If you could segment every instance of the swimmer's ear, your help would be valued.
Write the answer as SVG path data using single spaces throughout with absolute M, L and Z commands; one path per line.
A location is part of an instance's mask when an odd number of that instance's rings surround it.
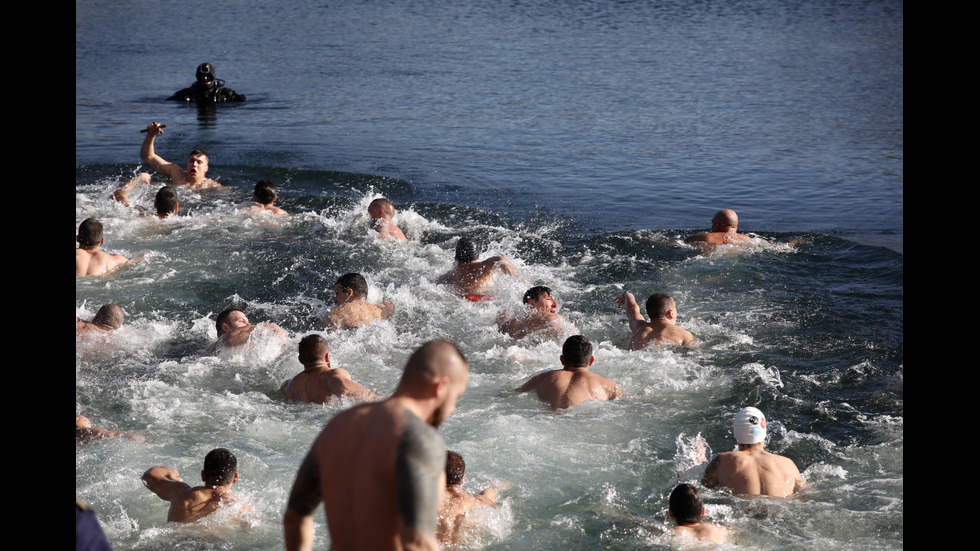
M 668 513 L 671 518 L 675 518 L 675 516 L 672 510 L 670 509 L 668 509 Z
M 590 356 L 589 364 L 590 368 L 593 364 L 595 359 L 594 356 Z
M 435 379 L 432 387 L 434 397 L 443 398 L 448 390 L 449 384 L 449 377 L 446 375 L 442 375 Z

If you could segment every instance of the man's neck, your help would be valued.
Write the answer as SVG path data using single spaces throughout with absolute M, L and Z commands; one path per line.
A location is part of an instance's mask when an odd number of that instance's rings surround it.
M 332 369 L 328 362 L 318 362 L 312 365 L 304 366 L 304 373 L 307 373 L 320 370 L 328 370 Z

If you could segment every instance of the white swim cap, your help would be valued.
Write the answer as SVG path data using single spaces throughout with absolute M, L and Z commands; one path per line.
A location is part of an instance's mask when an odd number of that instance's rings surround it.
M 738 444 L 752 444 L 763 442 L 766 436 L 766 421 L 765 417 L 761 411 L 753 407 L 745 407 L 736 414 L 733 424 L 733 429 L 736 440 Z

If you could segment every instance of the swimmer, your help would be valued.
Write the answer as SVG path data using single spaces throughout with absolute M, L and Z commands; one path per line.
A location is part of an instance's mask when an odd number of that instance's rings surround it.
M 394 394 L 383 401 L 357 405 L 334 416 L 317 437 L 297 473 L 288 501 L 283 520 L 286 550 L 312 550 L 314 535 L 314 513 L 322 502 L 333 549 L 366 549 L 377 551 L 412 549 L 439 550 L 435 535 L 440 501 L 445 484 L 446 447 L 436 429 L 455 411 L 457 401 L 465 392 L 469 374 L 468 362 L 456 346 L 448 341 L 435 340 L 424 344 L 409 358 Z
M 146 128 L 146 136 L 142 144 L 140 152 L 141 159 L 150 167 L 158 173 L 168 177 L 175 186 L 196 190 L 219 188 L 224 187 L 214 180 L 206 177 L 209 167 L 209 158 L 205 151 L 199 148 L 192 150 L 188 157 L 186 170 L 164 159 L 155 153 L 154 142 L 157 135 L 163 133 L 163 125 L 152 121 Z
M 738 223 L 737 213 L 730 209 L 724 209 L 717 212 L 712 219 L 712 227 L 711 232 L 703 233 L 686 238 L 685 242 L 694 246 L 703 252 L 710 252 L 714 250 L 720 245 L 749 245 L 756 241 L 747 235 L 737 233 Z
M 628 292 L 614 298 L 619 306 L 625 306 L 626 314 L 632 334 L 630 350 L 638 350 L 649 347 L 659 347 L 673 345 L 682 345 L 689 348 L 696 347 L 696 338 L 688 331 L 676 326 L 677 310 L 676 304 L 673 298 L 667 294 L 657 293 L 650 296 L 646 302 L 646 310 L 652 321 L 647 322 L 643 317 L 633 295 Z
M 564 368 L 537 374 L 515 391 L 520 392 L 536 391 L 539 399 L 547 403 L 552 410 L 565 409 L 588 400 L 612 400 L 623 395 L 625 391 L 613 381 L 590 372 L 589 367 L 594 363 L 593 346 L 584 336 L 576 335 L 565 340 L 559 360 Z
M 288 338 L 285 331 L 277 324 L 269 322 L 264 322 L 257 325 L 251 324 L 243 311 L 233 308 L 229 308 L 218 314 L 215 325 L 217 330 L 218 340 L 207 348 L 205 353 L 209 355 L 217 355 L 219 351 L 242 347 L 248 343 L 249 339 L 255 330 L 260 327 L 271 329 L 275 333 L 284 341 Z
M 359 401 L 380 399 L 378 395 L 352 380 L 350 373 L 346 370 L 330 367 L 329 345 L 324 338 L 315 333 L 304 337 L 299 344 L 299 361 L 304 367 L 304 371 L 282 384 L 281 389 L 287 400 L 321 404 L 326 402 L 333 397 L 350 397 Z
M 237 460 L 233 453 L 223 448 L 217 448 L 208 453 L 204 460 L 204 469 L 200 472 L 204 486 L 191 487 L 180 478 L 178 471 L 166 466 L 159 466 L 148 469 L 141 477 L 147 488 L 163 500 L 171 503 L 167 518 L 168 522 L 189 523 L 194 522 L 211 514 L 223 507 L 235 507 L 241 512 L 252 511 L 251 507 L 241 501 L 230 492 L 231 488 L 238 480 Z
M 676 486 L 669 497 L 668 515 L 677 522 L 673 529 L 673 535 L 682 540 L 711 541 L 725 544 L 728 536 L 728 529 L 702 521 L 706 512 L 701 495 L 697 488 L 690 484 L 683 483 Z
M 85 416 L 76 414 L 76 443 L 85 443 L 96 440 L 114 437 L 124 437 L 136 441 L 145 441 L 145 436 L 134 432 L 112 430 L 92 425 L 91 421 Z
M 267 179 L 262 179 L 255 186 L 251 202 L 238 207 L 238 210 L 253 213 L 262 213 L 276 215 L 288 215 L 286 211 L 274 205 L 278 197 L 275 185 Z
M 103 335 L 122 326 L 125 318 L 125 314 L 122 308 L 116 304 L 109 303 L 104 305 L 100 308 L 91 322 L 79 319 L 76 314 L 76 336 Z
M 733 430 L 738 446 L 737 451 L 725 452 L 716 455 L 706 468 L 701 483 L 708 488 L 723 487 L 738 495 L 762 495 L 778 497 L 786 497 L 801 491 L 806 485 L 796 465 L 791 459 L 765 451 L 764 444 L 766 433 L 766 419 L 761 411 L 753 407 L 746 407 L 737 412 L 733 424 Z
M 80 223 L 76 240 L 79 245 L 76 249 L 76 276 L 82 276 L 103 275 L 109 273 L 119 266 L 131 260 L 123 255 L 107 253 L 100 249 L 105 242 L 103 231 L 103 225 L 97 219 L 89 218 Z
M 533 333 L 542 333 L 546 336 L 559 339 L 564 335 L 565 324 L 562 316 L 556 313 L 558 305 L 551 289 L 545 286 L 535 286 L 526 291 L 522 300 L 527 307 L 526 311 L 510 319 L 506 310 L 497 317 L 498 330 L 516 339 L 521 339 Z
M 490 287 L 498 272 L 523 280 L 517 269 L 510 260 L 502 256 L 494 256 L 479 262 L 479 249 L 473 238 L 463 237 L 457 243 L 455 253 L 455 265 L 451 270 L 437 279 L 437 283 L 450 285 L 458 295 L 468 300 L 476 302 L 487 300 Z
M 168 185 L 159 189 L 155 197 L 152 212 L 139 205 L 134 206 L 142 216 L 156 216 L 160 218 L 165 218 L 171 216 L 176 216 L 179 207 L 177 190 L 175 186 Z M 115 190 L 111 197 L 126 206 L 131 206 L 129 195 L 139 184 L 149 185 L 151 177 L 149 173 L 141 173 Z
M 447 451 L 445 471 L 446 479 L 446 487 L 440 503 L 436 535 L 441 545 L 446 546 L 456 544 L 459 537 L 460 527 L 468 511 L 477 507 L 486 506 L 495 507 L 498 492 L 505 485 L 493 484 L 482 492 L 478 494 L 470 494 L 461 488 L 465 478 L 465 462 L 461 455 L 453 451 Z
M 391 316 L 395 309 L 395 305 L 390 300 L 384 299 L 380 305 L 374 304 L 367 301 L 368 291 L 368 285 L 364 277 L 357 273 L 349 273 L 340 277 L 336 282 L 334 302 L 336 306 L 327 313 L 324 322 L 327 330 L 335 330 L 339 328 L 349 329 L 387 319 Z
M 390 200 L 383 198 L 377 198 L 370 203 L 368 207 L 368 212 L 371 218 L 371 226 L 377 233 L 379 238 L 389 240 L 408 241 L 402 230 L 392 221 L 396 211 L 394 205 Z

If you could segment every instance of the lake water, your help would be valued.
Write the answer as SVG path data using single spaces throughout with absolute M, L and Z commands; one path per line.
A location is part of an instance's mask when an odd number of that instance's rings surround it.
M 506 479 L 501 505 L 472 519 L 464 549 L 665 549 L 667 495 L 677 482 L 691 480 L 691 449 L 702 438 L 714 452 L 732 450 L 731 418 L 742 405 L 759 406 L 771 421 L 768 449 L 794 459 L 811 488 L 794 502 L 743 499 L 706 489 L 709 518 L 736 530 L 734 544 L 747 549 L 899 549 L 903 547 L 903 4 L 899 2 L 723 2 L 535 1 L 435 3 L 387 0 L 343 3 L 230 1 L 204 3 L 76 3 L 76 226 L 90 216 L 106 224 L 106 251 L 147 257 L 106 277 L 76 278 L 76 314 L 87 320 L 107 301 L 124 306 L 127 322 L 104 350 L 76 349 L 76 411 L 105 427 L 143 433 L 146 443 L 117 439 L 76 447 L 76 495 L 92 503 L 115 549 L 282 549 L 281 515 L 297 467 L 320 427 L 344 406 L 285 403 L 277 388 L 300 370 L 295 346 L 303 335 L 321 331 L 336 277 L 354 270 L 367 276 L 373 301 L 389 297 L 398 307 L 390 322 L 328 335 L 333 363 L 379 394 L 392 392 L 408 354 L 431 337 L 456 341 L 472 365 L 471 383 L 455 415 L 440 429 L 449 447 L 465 456 L 470 492 Z M 502 278 L 493 301 L 475 304 L 455 299 L 432 281 L 451 267 L 455 240 L 466 233 L 514 262 L 529 282 L 554 288 L 563 316 L 596 345 L 594 372 L 618 381 L 629 395 L 552 414 L 532 396 L 510 392 L 533 374 L 558 367 L 559 342 L 516 341 L 495 331 L 495 315 L 518 306 L 526 284 Z M 143 487 L 139 475 L 152 465 L 171 465 L 192 483 L 207 452 L 225 446 L 238 455 L 241 476 L 236 488 L 257 510 L 243 525 L 220 518 L 186 527 L 166 524 L 166 504 Z M 180 217 L 162 221 L 142 218 L 107 197 L 139 169 L 140 130 L 151 120 L 168 124 L 156 152 L 180 165 L 198 144 L 210 151 L 212 175 L 228 187 L 216 193 L 181 193 Z M 700 349 L 627 351 L 630 331 L 612 298 L 626 289 L 641 298 L 664 291 L 677 298 L 681 324 L 701 339 Z M 698 256 L 681 239 L 706 229 L 719 208 L 735 208 L 743 230 L 776 242 L 803 241 L 797 248 L 772 243 L 737 255 Z M 250 351 L 222 358 L 201 356 L 215 337 L 214 314 L 232 305 L 244 309 L 252 322 L 275 321 L 289 333 L 288 343 L 258 335 Z M 248 102 L 207 110 L 163 100 L 193 81 L 195 67 L 205 61 Z M 376 241 L 367 229 L 366 205 L 381 194 L 395 201 L 408 246 Z M 232 212 L 262 177 L 276 182 L 287 221 L 250 217 Z M 321 512 L 316 527 L 319 548 L 329 543 Z M 136 200 L 148 207 L 160 178 Z

